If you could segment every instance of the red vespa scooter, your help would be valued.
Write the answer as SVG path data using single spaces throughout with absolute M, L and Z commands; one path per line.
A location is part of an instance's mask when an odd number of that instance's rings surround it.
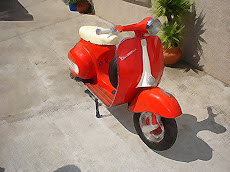
M 170 148 L 175 142 L 177 135 L 177 127 L 175 118 L 182 114 L 181 109 L 177 101 L 172 94 L 158 87 L 157 87 L 163 73 L 164 66 L 163 61 L 163 50 L 161 41 L 156 35 L 159 30 L 161 24 L 159 20 L 149 17 L 136 24 L 124 26 L 117 26 L 107 29 L 91 26 L 84 26 L 80 28 L 79 33 L 82 39 L 70 51 L 68 55 L 70 74 L 71 78 L 77 78 L 82 80 L 95 97 L 100 99 L 105 105 L 109 107 L 118 105 L 128 103 L 128 109 L 135 113 L 133 118 L 135 127 L 138 134 L 147 146 L 155 150 L 165 150 Z M 124 31 L 135 31 L 135 37 L 131 38 L 126 38 L 119 42 L 117 34 Z M 99 112 L 96 117 L 100 117 Z

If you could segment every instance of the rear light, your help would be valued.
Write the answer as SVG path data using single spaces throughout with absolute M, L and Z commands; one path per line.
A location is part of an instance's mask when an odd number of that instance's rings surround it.
M 76 64 L 69 59 L 68 58 L 68 63 L 71 70 L 75 72 L 77 74 L 79 74 L 79 69 L 77 65 L 78 64 Z

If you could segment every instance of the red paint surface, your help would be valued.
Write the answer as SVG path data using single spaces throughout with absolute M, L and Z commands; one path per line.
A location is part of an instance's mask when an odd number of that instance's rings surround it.
M 146 31 L 146 27 L 148 22 L 151 18 L 152 17 L 148 17 L 146 18 L 140 22 L 138 23 L 125 26 L 115 26 L 116 30 L 121 31 L 119 32 L 128 31 L 134 31 L 136 36 L 139 37 L 143 37 L 144 34 L 148 33 L 147 29 Z

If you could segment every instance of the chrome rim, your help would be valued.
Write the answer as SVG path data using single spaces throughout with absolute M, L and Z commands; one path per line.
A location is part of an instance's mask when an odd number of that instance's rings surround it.
M 161 121 L 161 117 L 158 115 L 148 112 L 142 112 L 139 119 L 140 129 L 141 127 L 142 132 L 148 141 L 153 142 L 159 142 L 164 138 L 164 134 L 165 132 L 164 127 Z M 153 114 L 155 116 L 156 116 L 157 122 L 158 123 L 154 125 L 152 121 Z

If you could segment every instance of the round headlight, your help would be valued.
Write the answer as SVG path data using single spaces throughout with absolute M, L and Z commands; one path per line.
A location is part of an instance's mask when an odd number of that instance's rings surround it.
M 151 18 L 148 22 L 146 28 L 150 35 L 153 35 L 151 36 L 155 35 L 160 31 L 162 23 L 161 25 L 161 21 L 160 23 L 159 19 L 155 19 Z

